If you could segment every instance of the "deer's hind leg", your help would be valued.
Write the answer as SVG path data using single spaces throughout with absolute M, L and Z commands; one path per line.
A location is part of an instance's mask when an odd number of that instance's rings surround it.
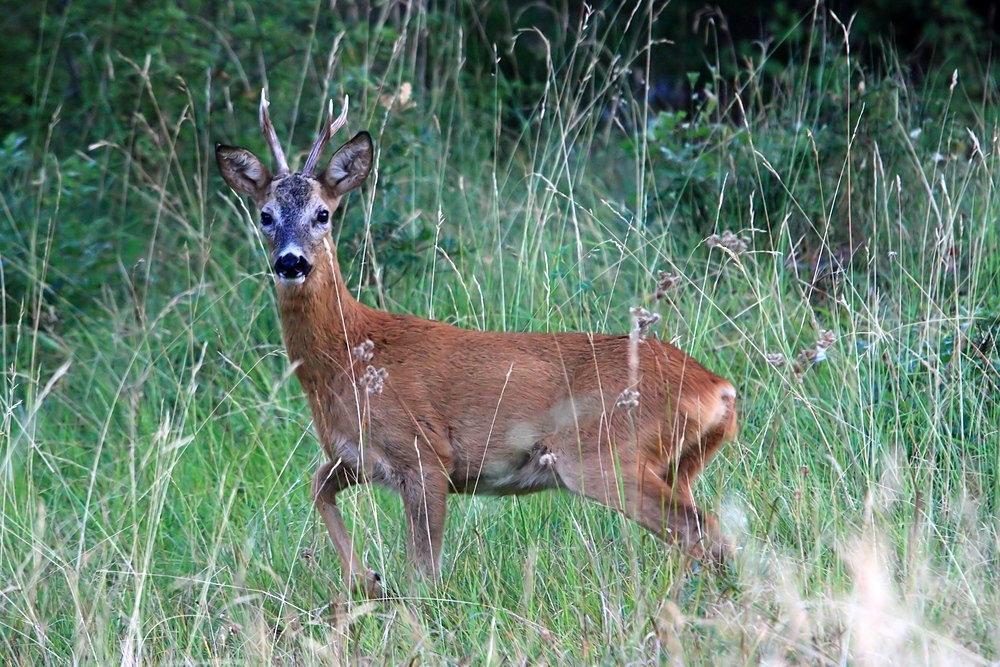
M 730 385 L 720 391 L 719 407 L 716 411 L 716 420 L 705 428 L 695 426 L 682 438 L 677 438 L 683 443 L 679 458 L 665 461 L 665 466 L 661 473 L 664 481 L 674 492 L 679 497 L 685 498 L 689 504 L 693 504 L 691 486 L 697 476 L 725 442 L 735 434 L 737 426 L 736 419 L 735 392 Z
M 692 501 L 689 488 L 675 489 L 666 483 L 657 471 L 645 465 L 621 460 L 618 465 L 592 468 L 586 471 L 563 468 L 560 472 L 562 481 L 568 489 L 622 512 L 664 541 L 681 547 L 697 558 L 723 562 L 727 551 L 714 517 L 698 509 Z
M 626 513 L 637 522 L 668 543 L 673 543 L 700 559 L 707 558 L 717 563 L 723 563 L 729 550 L 719 530 L 715 517 L 697 508 L 691 499 L 690 478 L 685 478 L 686 486 L 670 486 L 652 469 L 646 468 L 637 477 L 637 485 L 631 498 L 627 498 Z
M 348 586 L 355 591 L 371 598 L 381 597 L 383 593 L 380 575 L 374 571 L 365 569 L 353 546 L 353 542 L 336 502 L 337 493 L 363 482 L 357 470 L 341 461 L 335 462 L 328 461 L 320 466 L 315 473 L 312 480 L 312 495 L 314 503 L 322 518 L 339 556 Z

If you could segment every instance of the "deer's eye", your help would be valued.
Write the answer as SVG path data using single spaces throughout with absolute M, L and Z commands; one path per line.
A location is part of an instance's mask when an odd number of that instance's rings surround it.
M 274 221 L 273 217 L 270 213 L 266 212 L 262 212 L 260 216 L 260 221 L 261 225 L 266 227 L 271 225 Z
M 324 224 L 328 222 L 329 218 L 329 211 L 325 209 L 322 209 L 317 213 L 316 220 L 318 224 Z

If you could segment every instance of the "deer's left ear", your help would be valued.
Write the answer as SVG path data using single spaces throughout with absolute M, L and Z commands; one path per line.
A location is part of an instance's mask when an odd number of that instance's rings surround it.
M 360 186 L 370 173 L 373 163 L 373 145 L 371 137 L 368 132 L 362 131 L 341 147 L 337 151 L 326 168 L 320 176 L 320 180 L 333 196 L 341 197 Z

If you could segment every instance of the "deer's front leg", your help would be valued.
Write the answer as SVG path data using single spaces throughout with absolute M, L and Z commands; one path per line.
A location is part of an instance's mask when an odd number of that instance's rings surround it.
M 408 556 L 422 574 L 432 577 L 435 582 L 440 578 L 440 561 L 446 510 L 446 504 L 449 482 L 447 475 L 439 467 L 428 470 L 425 466 L 422 470 L 406 477 L 401 490 L 407 517 L 408 539 Z
M 381 597 L 383 593 L 380 575 L 375 571 L 365 569 L 354 549 L 352 540 L 336 502 L 336 494 L 363 481 L 356 470 L 342 461 L 324 463 L 317 470 L 312 479 L 312 498 L 326 526 L 339 556 L 348 586 L 354 590 L 368 597 Z

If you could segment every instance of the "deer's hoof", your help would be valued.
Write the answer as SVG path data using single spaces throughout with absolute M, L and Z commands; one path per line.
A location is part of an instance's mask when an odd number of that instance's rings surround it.
M 706 535 L 691 547 L 690 552 L 697 562 L 703 566 L 707 567 L 717 575 L 724 576 L 733 570 L 736 564 L 734 550 L 727 540 L 717 532 L 710 536 Z
M 351 587 L 355 594 L 368 599 L 384 599 L 386 596 L 385 588 L 380 574 L 374 570 L 366 569 L 364 573 L 355 575 L 351 583 Z

